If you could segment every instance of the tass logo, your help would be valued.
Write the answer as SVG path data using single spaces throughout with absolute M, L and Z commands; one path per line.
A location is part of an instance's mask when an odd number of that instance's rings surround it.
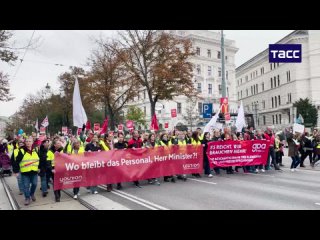
M 256 143 L 258 144 L 253 144 L 252 147 L 252 152 L 260 152 L 260 150 L 265 150 L 266 148 L 266 144 L 262 144 Z
M 269 61 L 270 63 L 287 62 L 297 62 L 301 63 L 302 61 L 302 49 L 301 44 L 269 44 Z

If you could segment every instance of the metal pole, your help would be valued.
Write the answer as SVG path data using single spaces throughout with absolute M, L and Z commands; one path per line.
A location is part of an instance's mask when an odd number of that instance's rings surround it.
M 227 97 L 226 89 L 225 72 L 225 65 L 224 48 L 224 41 L 223 30 L 221 30 L 221 56 L 222 60 L 221 58 L 222 70 L 222 97 Z

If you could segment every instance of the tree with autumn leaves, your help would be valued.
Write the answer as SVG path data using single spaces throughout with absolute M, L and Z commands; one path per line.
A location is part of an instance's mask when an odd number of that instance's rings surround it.
M 59 117 L 63 119 L 62 124 L 69 127 L 72 126 L 71 116 L 72 112 L 72 96 L 75 79 L 78 78 L 83 105 L 91 122 L 94 122 L 93 117 L 98 111 L 101 119 L 101 114 L 109 117 L 109 125 L 111 129 L 115 129 L 115 125 L 120 122 L 121 113 L 126 104 L 136 96 L 141 89 L 146 90 L 150 103 L 152 116 L 155 112 L 155 106 L 158 100 L 173 100 L 176 96 L 183 95 L 190 97 L 196 96 L 195 90 L 192 80 L 192 65 L 189 61 L 194 54 L 194 52 L 191 41 L 173 36 L 162 31 L 148 30 L 130 30 L 126 31 L 119 31 L 119 38 L 113 41 L 97 40 L 97 49 L 93 51 L 89 59 L 90 70 L 86 72 L 83 69 L 74 67 L 59 76 L 58 81 L 60 85 L 60 94 L 56 95 L 52 94 L 46 105 L 50 107 L 49 119 L 58 119 Z M 56 116 L 50 116 L 57 112 Z M 39 103 L 35 104 L 39 107 Z

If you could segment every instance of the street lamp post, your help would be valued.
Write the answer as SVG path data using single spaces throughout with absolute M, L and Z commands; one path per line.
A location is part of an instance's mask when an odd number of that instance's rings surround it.
M 221 58 L 222 62 L 221 60 L 222 68 L 222 96 L 224 99 L 227 95 L 226 90 L 225 71 L 225 65 L 224 48 L 224 39 L 223 30 L 221 30 Z

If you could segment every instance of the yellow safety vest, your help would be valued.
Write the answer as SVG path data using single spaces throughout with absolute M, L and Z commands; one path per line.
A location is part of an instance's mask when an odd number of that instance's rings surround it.
M 178 140 L 178 145 L 186 145 L 186 141 L 184 140 L 182 141 Z
M 104 151 L 109 151 L 109 149 L 104 142 L 105 141 L 100 140 L 99 143 L 102 147 Z
M 22 148 L 21 151 L 23 155 L 24 153 L 24 156 L 22 160 L 19 165 L 20 167 L 20 172 L 22 173 L 34 171 L 36 172 L 38 171 L 39 161 L 39 157 L 37 152 L 33 149 L 31 155 L 29 152 L 25 153 L 25 152 Z
M 201 141 L 197 141 L 193 139 L 191 141 L 192 146 L 193 145 L 201 145 Z
M 77 154 L 84 154 L 85 150 L 84 147 L 80 146 L 80 148 L 78 150 Z M 76 154 L 74 151 L 74 149 L 72 149 L 70 153 L 72 154 Z
M 55 166 L 54 159 L 54 152 L 53 154 L 52 150 L 48 150 L 47 155 L 47 161 L 51 161 L 51 166 L 54 167 Z M 63 150 L 61 150 L 60 153 L 63 153 Z
M 11 153 L 13 152 L 13 146 L 14 148 L 13 144 L 10 144 L 6 147 L 8 147 L 8 152 Z
M 204 133 L 202 133 L 200 137 L 199 135 L 199 140 L 202 141 L 204 137 Z
M 70 153 L 72 151 L 72 147 L 70 143 L 68 143 L 67 146 L 67 153 Z
M 19 149 L 15 149 L 13 153 L 14 155 L 14 159 L 15 161 L 17 157 L 19 152 Z M 23 151 L 23 150 L 22 149 L 22 151 Z
M 172 145 L 171 141 L 168 141 L 168 145 L 166 145 L 163 141 L 159 141 L 159 142 L 154 145 L 157 146 L 167 146 L 168 147 Z

